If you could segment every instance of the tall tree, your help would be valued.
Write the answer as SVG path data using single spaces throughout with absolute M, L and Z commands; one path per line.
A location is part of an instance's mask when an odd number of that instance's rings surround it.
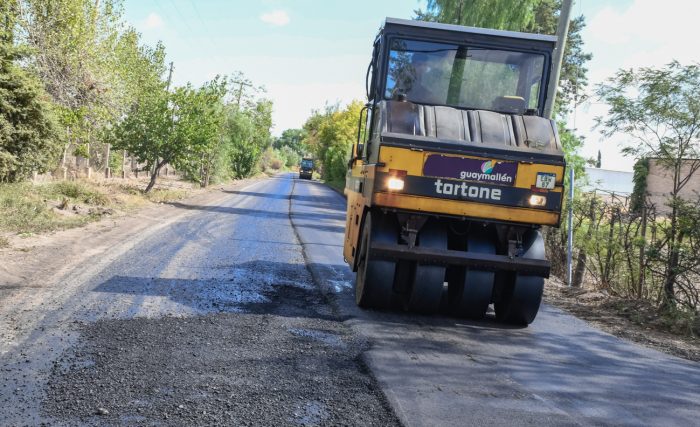
M 604 135 L 623 134 L 629 142 L 622 152 L 637 158 L 653 158 L 672 175 L 672 183 L 668 203 L 670 210 L 668 221 L 662 228 L 665 235 L 659 252 L 666 254 L 663 307 L 670 308 L 675 307 L 677 278 L 697 262 L 697 252 L 683 250 L 684 241 L 692 233 L 697 233 L 685 219 L 699 216 L 692 212 L 692 205 L 680 193 L 700 168 L 700 96 L 700 65 L 694 64 L 685 66 L 675 61 L 660 69 L 644 68 L 636 70 L 620 70 L 597 89 L 598 96 L 610 106 L 607 116 L 597 118 Z
M 126 56 L 138 54 L 138 34 L 123 23 L 121 0 L 16 0 L 21 6 L 22 14 L 19 22 L 23 39 L 35 52 L 28 59 L 36 70 L 57 107 L 58 117 L 66 132 L 67 142 L 76 147 L 75 154 L 91 158 L 100 166 L 105 166 L 102 143 L 109 134 L 109 130 L 125 113 L 132 103 L 129 90 L 134 71 Z
M 14 37 L 17 15 L 16 4 L 2 0 L 0 4 L 0 182 L 17 181 L 27 177 L 34 171 L 42 172 L 50 168 L 60 152 L 60 144 L 51 107 L 39 80 L 31 73 L 17 64 L 26 61 L 27 50 L 15 45 Z
M 321 163 L 321 172 L 324 179 L 331 181 L 342 181 L 345 176 L 347 164 L 353 144 L 356 140 L 357 134 L 357 125 L 363 104 L 359 101 L 355 100 L 342 109 L 338 105 L 326 107 L 325 111 L 316 111 L 307 121 L 304 126 L 307 133 L 304 143 L 313 151 L 315 158 Z
M 287 129 L 282 132 L 280 137 L 275 139 L 273 143 L 273 148 L 280 150 L 288 146 L 292 151 L 301 156 L 305 155 L 309 148 L 303 142 L 307 132 L 303 129 Z
M 173 144 L 188 147 L 188 153 L 177 158 L 174 165 L 189 178 L 199 183 L 203 187 L 208 186 L 212 176 L 218 172 L 214 169 L 218 166 L 217 160 L 223 150 L 222 131 L 226 117 L 225 112 L 224 97 L 227 91 L 227 80 L 218 77 L 196 89 L 189 84 L 175 91 L 173 103 L 177 108 L 174 112 L 175 120 L 172 138 Z

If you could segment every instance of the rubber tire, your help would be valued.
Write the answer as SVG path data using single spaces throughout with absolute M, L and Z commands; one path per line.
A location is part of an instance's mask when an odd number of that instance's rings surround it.
M 369 259 L 369 249 L 373 242 L 390 243 L 396 243 L 398 239 L 398 231 L 395 221 L 380 213 L 367 212 L 364 222 L 360 247 L 360 257 L 354 287 L 356 304 L 362 308 L 385 309 L 390 308 L 393 300 L 393 284 L 396 266 L 396 262 L 390 261 Z
M 403 304 L 405 310 L 424 314 L 432 314 L 438 312 L 440 308 L 446 269 L 444 266 L 424 265 L 417 261 L 413 275 L 413 279 L 408 294 L 404 295 Z M 417 246 L 441 249 L 447 249 L 448 241 L 447 231 L 445 226 L 436 221 L 428 221 L 423 227 L 418 235 L 417 242 Z
M 491 271 L 477 270 L 462 268 L 457 272 L 448 286 L 448 305 L 451 315 L 478 320 L 484 318 L 492 299 L 495 277 L 495 273 Z M 493 239 L 486 234 L 477 233 L 468 235 L 467 242 L 467 251 L 488 254 L 495 254 L 496 250 Z
M 505 323 L 517 325 L 530 325 L 535 319 L 541 303 L 544 286 L 544 277 L 512 273 L 506 280 L 498 300 L 494 304 L 497 320 Z M 532 230 L 523 237 L 523 244 L 525 251 L 522 257 L 533 259 L 545 259 L 545 252 L 544 241 L 539 230 Z

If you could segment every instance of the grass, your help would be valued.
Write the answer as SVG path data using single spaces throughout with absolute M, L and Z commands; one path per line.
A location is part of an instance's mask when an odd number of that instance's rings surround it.
M 47 198 L 52 198 L 52 194 L 59 196 L 52 188 L 48 190 L 36 188 L 31 184 L 27 183 L 0 185 L 0 230 L 20 233 L 32 233 L 43 232 L 80 225 L 86 222 L 86 218 L 74 217 L 62 217 L 55 214 L 47 203 Z
M 80 226 L 101 218 L 104 213 L 115 210 L 128 211 L 150 202 L 157 203 L 182 199 L 188 195 L 188 190 L 155 188 L 146 195 L 136 184 L 112 183 L 103 183 L 84 181 L 58 181 L 44 184 L 21 183 L 7 184 L 0 184 L 0 231 L 15 233 L 19 235 L 29 235 Z M 10 242 L 0 240 L 0 248 Z
M 344 194 L 345 182 L 345 178 L 338 180 L 333 180 L 325 181 L 324 183 L 337 191 L 341 194 Z
M 58 181 L 60 182 L 51 183 L 36 187 L 47 197 L 54 199 L 64 197 L 77 202 L 81 202 L 88 205 L 99 206 L 104 206 L 108 205 L 110 201 L 108 196 L 104 193 L 100 191 L 95 187 L 80 181 Z
M 155 189 L 144 195 L 148 200 L 155 203 L 160 203 L 184 199 L 188 194 L 188 192 L 184 190 L 172 189 Z

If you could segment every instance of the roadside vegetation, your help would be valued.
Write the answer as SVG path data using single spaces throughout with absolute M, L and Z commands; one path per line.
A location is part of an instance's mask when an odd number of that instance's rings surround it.
M 272 147 L 272 102 L 265 97 L 265 88 L 256 85 L 240 72 L 214 78 L 198 87 L 188 83 L 182 86 L 173 85 L 174 64 L 166 62 L 166 48 L 161 42 L 152 47 L 144 44 L 139 33 L 125 22 L 123 0 L 0 0 L 0 232 L 33 233 L 80 225 L 104 215 L 105 211 L 147 201 L 164 201 L 181 198 L 182 189 L 170 190 L 157 185 L 158 178 L 175 170 L 178 178 L 202 187 L 215 183 L 248 177 L 257 173 L 284 168 L 297 161 L 288 152 Z M 113 183 L 93 177 L 115 177 Z M 0 245 L 7 246 L 7 239 L 3 238 Z
M 142 191 L 144 183 L 136 181 L 81 181 L 60 181 L 37 184 L 25 182 L 0 185 L 0 237 L 4 234 L 0 248 L 9 246 L 9 235 L 14 234 L 25 236 L 84 225 L 107 216 L 119 215 L 150 203 L 162 203 L 181 199 L 192 193 L 192 185 L 177 184 L 173 188 L 163 185 L 157 187 L 147 194 Z
M 152 178 L 144 191 L 152 190 L 161 170 L 168 165 L 178 170 L 182 177 L 205 187 L 213 182 L 250 176 L 261 169 L 260 160 L 273 141 L 270 133 L 272 104 L 265 96 L 264 88 L 257 86 L 240 73 L 217 77 L 198 88 L 189 83 L 177 88 L 172 82 L 176 67 L 166 63 L 165 45 L 148 46 L 143 43 L 139 33 L 124 22 L 122 0 L 91 1 L 87 0 L 3 0 L 0 6 L 0 183 L 22 182 L 37 174 L 51 174 L 59 178 L 67 174 L 80 175 L 82 169 L 89 169 L 96 174 L 117 176 L 124 170 L 144 171 Z M 133 162 L 125 165 L 127 157 Z

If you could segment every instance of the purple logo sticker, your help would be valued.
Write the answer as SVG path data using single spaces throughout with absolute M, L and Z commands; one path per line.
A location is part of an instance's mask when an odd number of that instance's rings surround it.
M 424 164 L 423 173 L 424 176 L 451 178 L 504 185 L 514 185 L 517 170 L 517 163 L 492 160 L 485 160 L 446 156 L 433 154 L 428 156 Z

